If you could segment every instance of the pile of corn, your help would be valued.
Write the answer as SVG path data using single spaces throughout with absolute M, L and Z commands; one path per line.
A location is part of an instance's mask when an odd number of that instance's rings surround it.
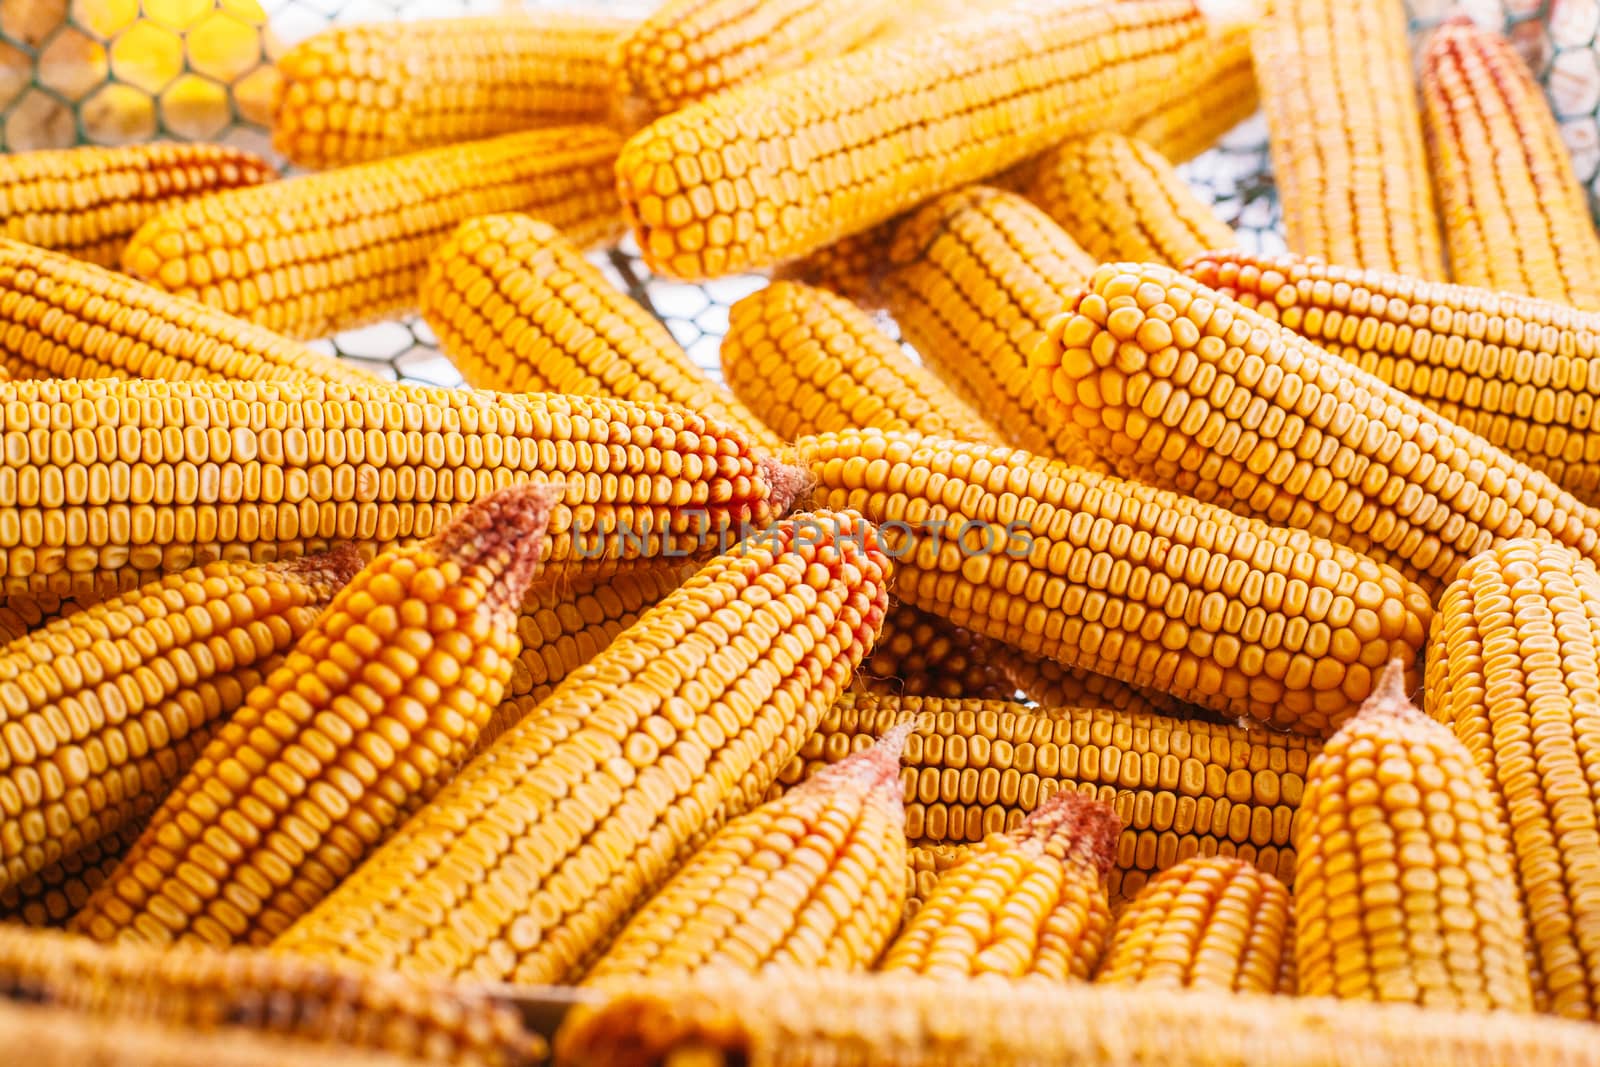
M 274 143 L 303 174 L 215 145 L 85 148 L 0 157 L 0 995 L 0 1033 L 54 1063 L 350 1062 L 655 1067 L 1532 1063 L 1600 1066 L 1600 239 L 1539 84 L 1505 40 L 1460 18 L 1431 34 L 1414 70 L 1399 0 L 1278 0 L 1269 11 L 1176 0 L 1023 0 L 907 6 L 875 0 L 669 0 L 646 20 L 523 16 L 335 29 L 282 56 Z M 631 231 L 651 268 L 687 280 L 770 267 L 782 276 L 733 307 L 716 381 L 584 254 Z M 1258 105 L 1266 111 L 1291 254 L 1253 255 L 1174 169 Z M 453 391 L 380 381 L 301 342 L 415 310 L 470 386 Z

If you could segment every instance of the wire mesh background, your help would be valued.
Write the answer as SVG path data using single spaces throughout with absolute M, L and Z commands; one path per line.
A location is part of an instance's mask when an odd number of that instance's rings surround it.
M 0 151 L 165 139 L 214 140 L 271 154 L 268 135 L 274 85 L 272 60 L 290 45 L 334 23 L 560 8 L 634 14 L 650 10 L 647 0 L 133 0 L 0 0 Z M 1415 39 L 1456 11 L 1508 34 L 1542 80 L 1593 205 L 1600 206 L 1600 0 L 1410 0 L 1407 5 Z M 596 256 L 614 282 L 660 317 L 697 363 L 719 377 L 718 350 L 732 303 L 765 284 L 760 276 L 733 277 L 695 286 L 651 274 L 630 241 Z M 1266 250 L 1283 248 L 1264 123 L 1258 115 L 1230 133 L 1218 147 L 1181 168 L 1185 177 L 1240 234 L 1241 245 Z M 407 319 L 350 331 L 317 343 L 321 348 L 402 380 L 441 385 L 459 385 L 460 378 L 420 319 Z

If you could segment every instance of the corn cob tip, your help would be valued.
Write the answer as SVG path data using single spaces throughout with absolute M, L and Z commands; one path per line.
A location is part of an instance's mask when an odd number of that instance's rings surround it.
M 272 566 L 280 572 L 312 583 L 323 584 L 335 590 L 343 587 L 366 565 L 358 549 L 351 544 L 339 544 L 323 552 L 278 562 Z
M 849 757 L 819 772 L 800 788 L 809 788 L 813 782 L 819 783 L 816 788 L 832 791 L 847 783 L 870 792 L 881 792 L 896 804 L 903 803 L 903 795 L 900 783 L 900 760 L 906 739 L 915 728 L 915 722 L 906 722 L 893 727 L 881 734 L 872 747 Z
M 1095 870 L 1103 877 L 1108 875 L 1114 865 L 1122 824 L 1110 804 L 1072 792 L 1062 792 L 1033 811 L 1013 833 L 1019 840 L 1063 861 L 1078 862 Z
M 565 484 L 527 482 L 502 488 L 468 508 L 437 536 L 436 546 L 442 554 L 454 559 L 464 570 L 476 566 L 490 566 L 497 574 L 497 581 L 484 602 L 491 611 L 520 605 L 539 569 L 543 538 L 553 507 L 559 503 L 565 492 Z
M 798 500 L 811 488 L 812 480 L 810 473 L 802 464 L 785 462 L 772 457 L 763 457 L 760 462 L 760 469 L 769 488 L 769 501 L 775 515 L 781 516 L 787 514 Z

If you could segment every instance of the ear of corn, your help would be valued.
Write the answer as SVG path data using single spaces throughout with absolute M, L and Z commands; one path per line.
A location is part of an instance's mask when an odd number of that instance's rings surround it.
M 904 921 L 909 921 L 933 892 L 944 873 L 964 861 L 971 850 L 968 845 L 924 845 L 909 847 L 907 857 L 906 899 Z
M 595 660 L 571 673 L 542 706 L 471 763 L 359 870 L 276 943 L 286 953 L 344 957 L 385 969 L 541 983 L 575 978 L 630 915 L 714 829 L 731 804 L 758 799 L 850 680 L 886 612 L 888 561 L 859 517 L 821 512 L 778 523 L 725 553 L 649 611 Z
M 438 790 L 470 752 L 509 680 L 515 649 L 515 612 L 538 569 L 542 535 L 558 490 L 527 483 L 501 491 L 468 509 L 439 535 L 422 545 L 387 551 L 349 582 L 276 670 L 255 688 L 164 803 L 118 869 L 73 918 L 73 929 L 101 940 L 267 944 L 338 884 L 417 802 Z
M 797 448 L 814 479 L 813 498 L 827 506 L 855 508 L 883 527 L 890 553 L 898 560 L 895 593 L 903 601 L 1028 652 L 1219 711 L 1318 735 L 1334 727 L 1371 688 L 1376 669 L 1390 658 L 1417 659 L 1432 612 L 1427 595 L 1393 568 L 1304 531 L 1274 527 L 1174 493 L 1009 450 L 940 439 L 861 430 L 803 438 Z
M 1075 426 L 1125 474 L 1314 533 L 1393 565 L 1436 595 L 1470 557 L 1508 538 L 1531 536 L 1563 543 L 1600 559 L 1600 516 L 1539 473 L 1405 394 L 1224 295 L 1161 266 L 1103 266 L 1033 355 L 1033 382 L 1051 418 Z
M 4 333 L 0 364 L 11 378 L 239 379 L 257 381 L 319 380 L 352 384 L 376 381 L 372 374 L 223 313 L 74 258 L 0 238 L 0 328 Z
M 1496 33 L 1481 29 L 1467 16 L 1455 16 L 1432 34 L 1424 51 L 1421 84 L 1425 127 L 1452 278 L 1456 282 L 1595 309 L 1600 308 L 1600 246 L 1589 204 L 1544 93 L 1510 43 Z
M 1095 981 L 1104 984 L 1137 984 L 1151 987 L 1208 989 L 1238 993 L 1295 993 L 1292 907 L 1289 892 L 1279 880 L 1238 858 L 1196 856 L 1182 862 L 1155 876 L 1119 916 L 1107 952 Z
M 1016 686 L 1007 681 L 1006 661 L 1019 656 L 1003 646 L 907 605 L 894 606 L 857 679 L 857 688 L 865 692 L 897 695 L 1007 699 L 1015 694 Z
M 890 945 L 880 969 L 954 978 L 988 975 L 1058 981 L 1089 979 L 1098 963 L 1113 924 L 1103 879 L 1112 865 L 1120 825 L 1108 804 L 1069 793 L 1057 796 L 1028 815 L 1015 830 L 990 835 L 967 851 L 965 859 L 944 872 L 930 895 Z
M 237 148 L 207 144 L 157 143 L 119 147 L 90 147 L 10 153 L 0 157 L 0 235 L 38 248 L 53 249 L 106 268 L 119 264 L 124 243 L 147 218 L 206 193 L 271 181 L 277 176 L 272 166 L 255 154 Z
M 1123 825 L 1108 885 L 1113 900 L 1132 898 L 1153 874 L 1195 855 L 1239 856 L 1286 883 L 1293 882 L 1295 859 L 1290 832 L 1309 762 L 1320 746 L 1304 737 L 1104 708 L 1035 708 L 999 701 L 893 698 L 848 694 L 837 702 L 778 779 L 787 787 L 867 746 L 884 731 L 906 723 L 914 724 L 902 761 L 907 837 L 916 845 L 976 843 L 989 834 L 1015 829 L 1026 815 L 1060 792 L 1073 792 L 1111 803 Z
M 1405 12 L 1401 0 L 1285 0 L 1274 5 L 1253 39 L 1255 71 L 1269 128 L 1273 173 L 1281 192 L 1286 238 L 1291 251 L 1354 267 L 1388 270 L 1439 281 L 1446 277 L 1409 48 Z
M 1387 669 L 1376 692 L 1312 761 L 1294 831 L 1298 863 L 1295 888 L 1297 982 L 1300 995 L 1417 1003 L 1425 1006 L 1478 1010 L 1531 1011 L 1532 1001 L 1522 915 L 1507 849 L 1506 830 L 1484 777 L 1466 748 L 1447 728 L 1429 720 L 1406 699 L 1399 664 Z
M 91 592 L 79 597 L 64 597 L 49 593 L 43 593 L 36 596 L 18 595 L 0 599 L 0 644 L 8 644 L 40 628 L 55 619 L 89 608 L 105 598 Z
M 686 974 L 710 967 L 757 971 L 768 966 L 854 970 L 869 968 L 892 937 L 904 909 L 906 850 L 898 758 L 907 726 L 892 730 L 872 748 L 831 766 L 783 796 L 729 822 L 711 838 L 635 916 L 589 972 L 584 984 L 604 984 L 624 976 Z
M 0 442 L 7 462 L 0 470 L 0 578 L 7 593 L 74 592 L 120 587 L 131 573 L 141 580 L 228 555 L 267 561 L 318 550 L 332 541 L 358 543 L 366 550 L 432 534 L 463 506 L 506 485 L 535 480 L 566 486 L 566 494 L 554 511 L 543 553 L 559 575 L 601 574 L 667 556 L 703 555 L 783 513 L 800 487 L 796 472 L 758 453 L 723 425 L 679 409 L 578 396 L 499 394 L 387 384 L 349 387 L 320 383 L 48 382 L 0 384 Z
M 414 307 L 429 256 L 462 221 L 477 215 L 519 210 L 539 216 L 582 246 L 608 239 L 619 228 L 611 168 L 621 141 L 603 126 L 554 127 L 439 148 L 205 197 L 150 219 L 129 239 L 121 267 L 134 277 L 294 338 L 312 338 L 390 318 Z
M 1157 150 L 1174 165 L 1187 162 L 1215 145 L 1222 136 L 1255 113 L 1261 103 L 1253 66 L 1251 46 L 1254 24 L 1245 23 L 1224 28 L 1213 34 L 1210 47 L 1188 67 L 1184 90 L 1129 125 L 1123 132 Z
M 1165 158 L 1150 146 L 1120 134 L 1104 133 L 1065 142 L 1023 165 L 1011 175 L 1007 183 L 1045 211 L 1096 262 L 1138 261 L 1179 266 L 1209 250 L 1235 247 L 1237 239 L 1231 228 L 1194 194 Z
M 1266 256 L 1233 251 L 1203 257 L 1185 268 L 1192 277 L 1361 368 L 1543 474 L 1586 502 L 1600 502 L 1600 431 L 1592 427 L 1592 414 L 1600 394 L 1600 321 L 1571 307 L 1482 289 L 1425 282 L 1403 276 L 1333 266 L 1289 256 Z
M 177 573 L 49 624 L 0 649 L 0 747 L 5 752 L 0 777 L 0 860 L 0 888 L 16 885 L 149 811 L 189 765 L 216 725 L 240 705 L 246 693 L 312 625 L 321 609 L 358 566 L 352 552 L 283 564 L 215 563 Z
M 32 927 L 63 927 L 115 870 L 144 829 L 147 820 L 141 818 L 130 822 L 0 891 L 0 922 Z M 181 744 L 188 750 L 183 753 L 182 766 L 191 765 L 215 730 L 207 727 L 192 736 L 202 739 L 197 746 L 187 738 Z
M 614 397 L 639 402 L 672 403 L 739 428 L 753 442 L 776 448 L 781 440 L 739 402 L 705 377 L 658 319 L 615 288 L 566 236 L 549 224 L 519 214 L 479 217 L 463 223 L 433 255 L 421 286 L 420 308 L 443 350 L 473 387 L 518 392 L 542 391 Z
M 605 121 L 613 76 L 607 59 L 611 50 L 633 25 L 629 20 L 595 15 L 548 12 L 533 16 L 490 16 L 382 22 L 333 27 L 304 40 L 275 62 L 281 79 L 273 125 L 273 147 L 292 162 L 312 169 L 361 163 L 428 148 L 555 124 Z
M 1510 832 L 1511 850 L 1533 952 L 1535 998 L 1540 1009 L 1579 1019 L 1600 1019 L 1600 807 L 1600 714 L 1591 695 L 1600 647 L 1593 633 L 1600 614 L 1600 576 L 1592 565 L 1559 546 L 1514 540 L 1469 562 L 1442 598 L 1428 653 L 1426 703 L 1430 716 L 1450 727 L 1471 753 Z
M 896 4 L 878 0 L 671 0 L 659 6 L 618 43 L 615 111 L 623 125 L 634 128 L 724 90 L 835 56 L 870 37 L 890 19 Z
M 617 162 L 618 190 L 646 261 L 654 269 L 683 279 L 697 279 L 782 263 L 890 218 L 937 193 L 985 177 L 1065 138 L 1115 126 L 1119 116 L 1140 114 L 1170 95 L 1172 78 L 1187 59 L 1203 50 L 1207 20 L 1187 0 L 1133 0 L 1127 3 L 1096 5 L 1033 3 L 978 14 L 733 89 L 658 120 L 628 142 Z

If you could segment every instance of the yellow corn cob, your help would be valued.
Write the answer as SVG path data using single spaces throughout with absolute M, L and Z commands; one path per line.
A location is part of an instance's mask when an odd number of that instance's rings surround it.
M 909 840 L 924 844 L 972 842 L 1018 826 L 1026 814 L 1061 791 L 1075 792 L 1111 803 L 1124 826 L 1108 883 L 1113 899 L 1133 897 L 1151 875 L 1193 855 L 1240 856 L 1289 884 L 1295 878 L 1291 826 L 1309 761 L 1320 746 L 1299 736 L 1099 708 L 1038 708 L 996 701 L 877 697 L 849 694 L 836 703 L 777 781 L 787 787 L 869 745 L 882 732 L 907 722 L 916 724 L 904 753 L 902 774 Z
M 1402 1002 L 1470 1010 L 1531 1010 L 1532 1002 L 1522 914 L 1507 848 L 1506 827 L 1497 814 L 1495 797 L 1469 752 L 1448 729 L 1428 719 L 1406 699 L 1402 669 L 1398 662 L 1385 670 L 1377 690 L 1312 761 L 1295 827 L 1298 868 L 1295 886 L 1297 983 L 1301 995 Z
M 1213 35 L 1211 47 L 1194 63 L 1185 79 L 1185 90 L 1127 126 L 1123 132 L 1157 150 L 1173 164 L 1187 162 L 1215 145 L 1222 136 L 1256 112 L 1260 103 L 1253 65 L 1251 46 L 1254 24 L 1229 25 Z
M 0 364 L 11 378 L 63 378 L 236 379 L 262 381 L 311 379 L 354 384 L 376 381 L 372 374 L 220 312 L 71 257 L 0 238 L 0 328 L 6 341 L 0 347 Z
M 771 526 L 722 555 L 647 613 L 600 656 L 570 674 L 541 707 L 474 760 L 360 869 L 277 942 L 275 948 L 304 955 L 346 957 L 385 969 L 539 983 L 572 979 L 582 972 L 636 907 L 664 883 L 692 846 L 706 839 L 729 806 L 758 799 L 847 684 L 887 611 L 887 558 L 870 543 L 876 536 L 858 517 L 821 512 Z
M 360 163 L 437 146 L 560 123 L 597 122 L 605 120 L 613 77 L 607 60 L 610 51 L 633 25 L 630 20 L 596 15 L 548 13 L 532 17 L 510 15 L 335 26 L 304 40 L 276 61 L 281 79 L 273 128 L 274 149 L 299 166 L 321 168 Z
M 907 855 L 906 898 L 904 920 L 908 921 L 917 912 L 932 893 L 945 872 L 964 861 L 970 851 L 970 847 L 965 845 L 924 845 L 908 847 Z
M 1155 1064 L 1167 1067 L 1264 1066 L 1349 1067 L 1366 1064 L 1490 1067 L 1527 1063 L 1564 1067 L 1591 1067 L 1600 1062 L 1600 1048 L 1591 1025 L 1505 1013 L 1480 1014 L 1316 999 L 1249 997 L 1206 991 L 1161 992 L 1095 985 L 928 979 L 922 976 L 785 972 L 759 976 L 706 972 L 688 980 L 634 981 L 609 991 L 605 1001 L 575 1008 L 556 1036 L 556 1060 L 565 1067 L 800 1067 L 818 1064 L 849 1064 L 853 1067 L 1034 1067 L 1044 1064 L 1102 1067 Z
M 566 485 L 545 541 L 545 559 L 574 574 L 606 572 L 651 556 L 710 554 L 745 524 L 760 527 L 788 509 L 801 475 L 750 448 L 741 435 L 685 410 L 574 396 L 499 394 L 387 384 L 351 387 L 320 383 L 42 381 L 0 384 L 0 547 L 0 579 L 7 594 L 115 589 L 132 573 L 142 579 L 227 555 L 267 560 L 316 550 L 331 541 L 361 543 L 367 550 L 433 534 L 461 507 L 499 487 L 530 480 Z
M 1344 268 L 1286 256 L 1265 256 L 1234 251 L 1200 258 L 1186 269 L 1193 278 L 1292 330 L 1396 388 L 1550 478 L 1585 502 L 1600 502 L 1600 432 L 1591 425 L 1600 390 L 1594 383 L 1600 364 L 1600 318 L 1562 305 L 1471 287 L 1422 282 L 1404 276 Z
M 908 726 L 889 731 L 873 748 L 833 765 L 783 796 L 729 822 L 709 840 L 635 916 L 587 974 L 585 984 L 604 984 L 625 976 L 687 974 L 710 967 L 756 971 L 768 966 L 857 970 L 871 966 L 893 936 L 904 909 L 906 850 L 898 757 Z
M 325 604 L 359 566 L 352 552 L 341 552 L 285 564 L 214 563 L 159 579 L 134 591 L 60 619 L 0 649 L 0 811 L 0 888 L 14 885 L 149 811 L 194 759 L 203 735 L 240 705 L 246 693 L 310 627 Z
M 900 695 L 1007 699 L 1017 690 L 1005 680 L 1005 660 L 1018 655 L 996 643 L 906 605 L 896 605 L 885 620 L 883 630 L 863 665 L 857 687 L 867 692 Z
M 337 1048 L 342 1054 L 368 1048 L 450 1064 L 503 1067 L 536 1062 L 542 1042 L 525 1032 L 510 1011 L 473 986 L 425 981 L 333 963 L 298 959 L 241 948 L 221 952 L 193 947 L 105 946 L 59 932 L 0 927 L 0 989 L 8 998 L 43 1001 L 84 1013 L 97 1026 L 130 1019 L 206 1028 L 222 1025 L 283 1036 Z
M 879 0 L 667 0 L 622 39 L 618 51 L 615 111 L 621 123 L 631 130 L 720 91 L 832 57 L 864 41 L 891 20 L 896 4 Z
M 1104 460 L 1091 454 L 1076 437 L 1051 432 L 1043 422 L 1027 378 L 1028 351 L 1042 340 L 1049 319 L 1066 308 L 1071 294 L 1094 270 L 1095 262 L 1040 210 L 1014 194 L 981 187 L 941 196 L 901 225 L 891 251 L 892 273 L 882 282 L 881 295 L 909 342 L 950 387 L 976 410 L 984 413 L 1014 446 L 1080 465 L 1105 470 Z
M 80 597 L 63 597 L 48 593 L 36 596 L 20 595 L 0 599 L 0 644 L 8 644 L 60 617 L 80 611 L 99 603 L 104 598 L 90 593 Z
M 53 249 L 107 268 L 119 263 L 124 243 L 147 218 L 206 193 L 271 181 L 277 176 L 271 165 L 253 153 L 222 145 L 158 143 L 120 147 L 92 147 L 12 153 L 0 157 L 0 234 L 35 247 Z
M 142 818 L 128 824 L 64 857 L 0 892 L 0 922 L 35 927 L 62 927 L 84 904 L 92 893 L 111 875 L 142 832 L 147 820 Z M 186 738 L 180 744 L 190 748 L 183 765 L 192 764 L 203 745 L 195 746 Z M 208 741 L 215 729 L 205 728 L 194 734 Z
M 1065 5 L 1035 0 L 941 25 L 722 93 L 657 121 L 628 141 L 617 162 L 618 190 L 644 256 L 651 269 L 690 280 L 778 264 L 883 221 L 942 191 L 982 178 L 1068 137 L 1116 126 L 1119 116 L 1137 115 L 1174 94 L 1171 78 L 1205 46 L 1206 20 L 1189 0 L 1133 0 L 1118 4 Z
M 1282 196 L 1286 237 L 1290 250 L 1350 266 L 1401 272 L 1439 281 L 1446 277 L 1417 99 L 1402 0 L 1278 0 L 1253 39 L 1254 67 L 1269 128 L 1273 172 Z
M 1466 559 L 1508 538 L 1531 536 L 1567 544 L 1600 559 L 1600 512 L 1585 506 L 1546 477 L 1412 398 L 1232 299 L 1162 266 L 1103 266 L 1033 354 L 1032 381 L 1053 420 L 1074 425 L 1121 473 L 1307 531 L 1394 565 L 1437 596 Z
M 1113 925 L 1104 880 L 1112 865 L 1120 825 L 1109 805 L 1067 792 L 1034 810 L 1015 830 L 991 834 L 969 850 L 966 859 L 944 872 L 933 891 L 886 951 L 881 970 L 955 978 L 989 976 L 1042 978 L 1054 981 L 1089 980 L 1100 958 Z
M 518 392 L 541 391 L 606 396 L 640 402 L 672 403 L 739 428 L 753 442 L 776 448 L 782 441 L 732 396 L 705 377 L 657 318 L 617 290 L 566 236 L 547 223 L 519 215 L 480 217 L 463 223 L 432 256 L 419 296 L 420 309 L 443 349 L 472 387 Z
M 1443 597 L 1428 651 L 1426 706 L 1432 717 L 1452 727 L 1486 777 L 1500 817 L 1509 827 L 1513 864 L 1520 886 L 1532 949 L 1536 1000 L 1541 1009 L 1575 1018 L 1600 1019 L 1600 807 L 1600 717 L 1591 694 L 1600 645 L 1590 631 L 1600 610 L 1600 574 L 1565 548 L 1514 540 L 1469 562 Z
M 159 287 L 296 338 L 313 338 L 392 317 L 414 307 L 428 257 L 465 218 L 496 212 L 528 211 L 559 227 L 581 246 L 609 239 L 619 226 L 611 168 L 621 141 L 603 126 L 557 127 L 434 149 L 205 197 L 151 218 L 130 238 L 121 262 L 124 270 Z
M 317 903 L 386 836 L 411 807 L 445 783 L 467 756 L 509 681 L 515 650 L 515 612 L 538 570 L 542 535 L 559 489 L 526 483 L 499 492 L 472 506 L 428 543 L 384 552 L 346 586 L 275 671 L 255 687 L 155 815 L 119 868 L 72 919 L 72 929 L 100 940 L 266 944 Z
M 1456 282 L 1600 310 L 1600 243 L 1584 189 L 1541 88 L 1508 41 L 1496 33 L 1478 28 L 1468 16 L 1455 16 L 1432 34 L 1424 53 L 1421 83 L 1424 124 L 1452 278 Z
M 1193 193 L 1167 160 L 1146 144 L 1113 132 L 1068 141 L 1025 164 L 1010 175 L 1006 182 L 1045 211 L 1096 262 L 1137 261 L 1179 266 L 1207 251 L 1234 247 L 1238 242 L 1233 230 Z
M 1292 994 L 1295 989 L 1292 909 L 1289 892 L 1279 880 L 1238 858 L 1196 856 L 1180 863 L 1155 876 L 1120 915 L 1096 981 L 1103 984 L 1139 984 L 1161 988 L 1199 988 L 1239 993 Z
M 1173 493 L 1001 448 L 864 430 L 804 438 L 797 447 L 815 482 L 813 497 L 824 506 L 856 509 L 883 526 L 890 554 L 897 560 L 896 594 L 901 600 L 1034 655 L 1164 692 L 1215 711 L 1319 735 L 1335 726 L 1370 692 L 1376 669 L 1393 657 L 1416 660 L 1432 611 L 1426 594 L 1391 567 L 1302 531 L 1275 527 Z
M 1052 660 L 1008 650 L 1006 658 L 994 660 L 1010 688 L 1035 704 L 1048 708 L 1072 707 L 1105 708 L 1134 712 L 1147 712 L 1183 718 L 1217 718 L 1213 713 L 1183 702 L 1158 689 L 1134 686 L 1107 676 L 1066 667 Z

